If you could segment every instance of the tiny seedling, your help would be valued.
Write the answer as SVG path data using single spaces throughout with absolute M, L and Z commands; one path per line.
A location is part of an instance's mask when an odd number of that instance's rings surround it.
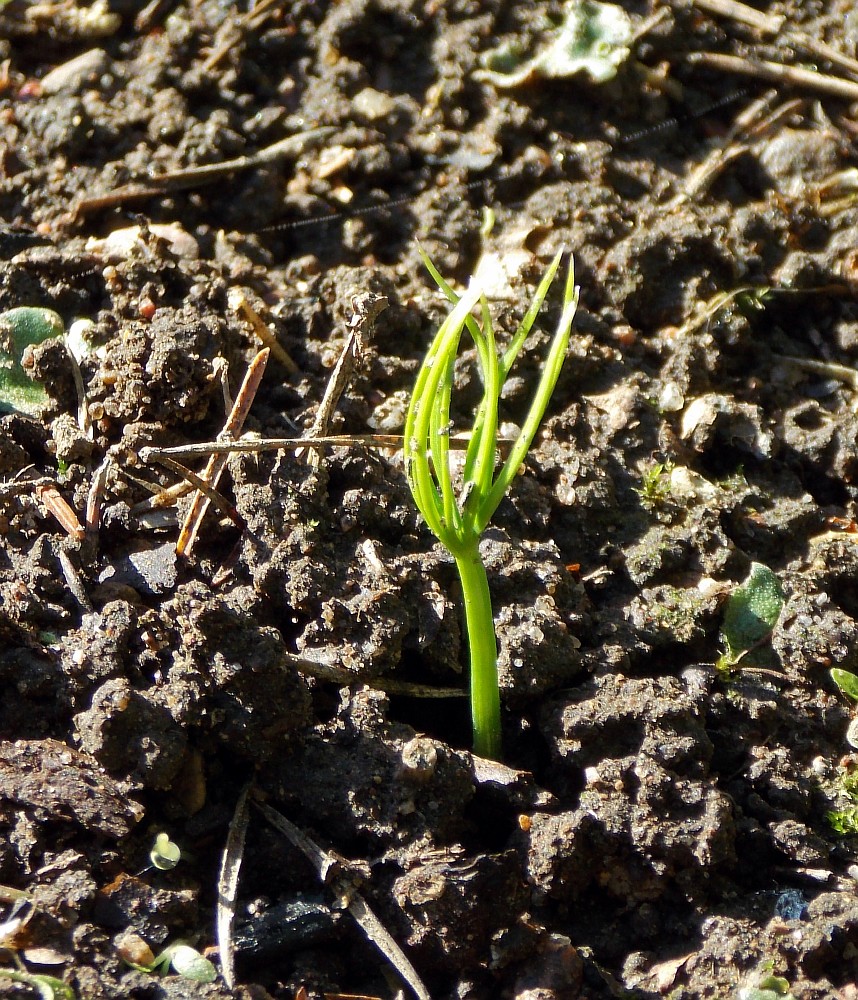
M 641 486 L 633 490 L 640 496 L 643 505 L 649 509 L 653 509 L 665 505 L 671 496 L 671 473 L 673 469 L 673 463 L 669 461 L 663 463 L 656 462 L 647 467 L 641 474 Z
M 147 974 L 166 974 L 169 968 L 183 978 L 201 983 L 212 983 L 217 977 L 217 971 L 214 965 L 194 948 L 184 942 L 177 941 L 164 949 L 151 963 L 142 964 L 125 960 L 129 966 Z
M 29 987 L 36 992 L 40 1000 L 77 1000 L 76 995 L 70 986 L 60 979 L 50 975 L 29 972 L 17 952 L 18 943 L 16 939 L 33 914 L 34 910 L 33 905 L 27 892 L 3 886 L 2 891 L 5 900 L 14 904 L 10 912 L 0 923 L 0 950 L 4 953 L 3 957 L 15 964 L 16 968 L 0 967 L 0 981 L 7 980 Z M 28 958 L 33 958 L 31 954 L 25 952 Z
M 826 818 L 832 830 L 836 833 L 843 836 L 854 836 L 858 835 L 858 805 L 852 805 L 836 810 L 831 810 L 826 813 Z
M 479 552 L 480 538 L 524 461 L 542 419 L 562 368 L 579 295 L 570 259 L 561 314 L 528 414 L 500 469 L 496 472 L 500 397 L 509 372 L 530 331 L 560 265 L 561 253 L 556 254 L 507 349 L 499 356 L 487 301 L 475 280 L 460 298 L 441 276 L 426 254 L 420 251 L 428 271 L 454 307 L 442 323 L 420 367 L 407 414 L 403 444 L 406 472 L 415 503 L 435 536 L 453 556 L 461 581 L 471 662 L 470 688 L 475 753 L 498 760 L 502 754 L 496 639 L 486 570 Z M 454 366 L 464 328 L 474 340 L 483 384 L 483 397 L 476 412 L 466 451 L 459 494 L 454 490 L 450 464 L 450 412 Z M 470 314 L 480 304 L 481 324 Z
M 166 832 L 159 832 L 156 837 L 149 855 L 151 865 L 158 870 L 165 871 L 171 870 L 177 866 L 181 858 L 181 850 L 170 838 Z
M 76 995 L 72 988 L 61 980 L 53 976 L 42 974 L 35 974 L 21 970 L 17 971 L 0 967 L 0 978 L 5 979 L 28 986 L 36 991 L 40 1000 L 77 1000 Z
M 844 836 L 853 836 L 858 835 L 858 773 L 843 767 L 837 782 L 839 796 L 844 803 L 843 808 L 827 811 L 826 818 L 833 831 Z

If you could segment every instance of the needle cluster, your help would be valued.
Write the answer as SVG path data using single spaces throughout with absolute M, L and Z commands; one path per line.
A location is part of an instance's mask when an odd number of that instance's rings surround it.
M 564 290 L 561 314 L 527 416 L 503 463 L 497 468 L 499 402 L 504 385 L 538 314 L 559 267 L 562 253 L 555 255 L 508 347 L 499 355 L 487 301 L 475 280 L 460 297 L 446 282 L 423 252 L 425 266 L 454 307 L 440 326 L 421 365 L 409 405 L 404 436 L 404 452 L 407 477 L 416 505 L 434 534 L 454 558 L 461 580 L 471 658 L 471 700 L 475 753 L 498 760 L 501 755 L 500 703 L 497 668 L 497 646 L 486 571 L 479 552 L 480 538 L 529 451 L 560 374 L 579 297 L 571 259 Z M 450 412 L 455 362 L 465 328 L 475 344 L 484 393 L 476 411 L 467 446 L 460 489 L 454 487 L 450 461 Z M 480 321 L 471 314 L 479 304 Z

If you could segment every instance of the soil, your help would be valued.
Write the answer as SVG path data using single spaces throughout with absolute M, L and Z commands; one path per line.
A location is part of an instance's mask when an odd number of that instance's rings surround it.
M 562 15 L 562 4 L 413 0 L 233 4 L 211 0 L 37 4 L 13 0 L 0 9 L 0 309 L 38 305 L 93 322 L 93 349 L 81 362 L 84 426 L 71 361 L 58 343 L 37 346 L 27 362 L 53 400 L 40 421 L 13 412 L 0 417 L 0 892 L 26 891 L 31 917 L 6 943 L 29 972 L 63 977 L 78 998 L 303 998 L 411 995 L 338 897 L 292 844 L 251 807 L 236 910 L 236 987 L 135 971 L 121 958 L 139 937 L 156 952 L 180 939 L 212 948 L 221 856 L 242 789 L 276 809 L 338 859 L 436 999 L 731 998 L 773 976 L 799 1000 L 858 997 L 857 836 L 835 831 L 829 813 L 854 806 L 846 791 L 858 761 L 847 738 L 852 711 L 828 671 L 858 669 L 856 398 L 856 105 L 843 97 L 732 75 L 692 58 L 698 51 L 800 64 L 848 79 L 850 71 L 799 47 L 792 30 L 855 54 L 855 8 L 848 0 L 756 5 L 786 19 L 777 39 L 691 4 L 623 3 L 640 34 L 614 80 L 536 79 L 506 90 L 478 77 L 482 54 L 506 42 L 533 49 Z M 396 448 L 328 448 L 317 468 L 293 450 L 231 456 L 218 489 L 238 517 L 210 507 L 190 556 L 175 555 L 188 502 L 145 510 L 145 501 L 179 477 L 140 458 L 141 448 L 213 441 L 224 425 L 223 361 L 233 395 L 260 344 L 233 299 L 240 290 L 295 364 L 272 355 L 244 431 L 265 437 L 295 437 L 310 426 L 349 334 L 357 295 L 388 297 L 330 427 L 333 433 L 401 433 L 407 397 L 424 351 L 448 307 L 420 264 L 418 243 L 460 287 L 491 252 L 519 270 L 489 303 L 502 337 L 512 333 L 553 253 L 573 250 L 582 297 L 564 369 L 539 438 L 484 540 L 500 652 L 505 764 L 473 758 L 466 697 L 418 697 L 467 687 L 467 651 L 454 566 L 416 514 Z M 725 601 L 757 562 L 777 573 L 787 600 L 773 635 L 729 674 L 717 669 Z M 503 420 L 521 421 L 560 306 L 555 288 L 505 393 Z M 302 132 L 295 146 L 209 182 L 152 178 L 257 153 Z M 464 350 L 456 375 L 456 425 L 465 429 L 480 390 L 473 351 Z M 88 532 L 63 529 L 49 483 L 82 521 L 94 480 L 102 496 Z M 151 868 L 148 854 L 161 831 L 183 851 L 173 870 Z M 34 994 L 1 978 L 8 997 Z

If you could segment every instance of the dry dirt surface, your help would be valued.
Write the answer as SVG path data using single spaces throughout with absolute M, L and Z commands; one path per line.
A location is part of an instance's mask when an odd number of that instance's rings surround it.
M 25 351 L 25 366 L 51 395 L 42 416 L 0 415 L 0 901 L 0 994 L 37 995 L 6 972 L 56 976 L 77 999 L 413 997 L 393 968 L 390 942 L 370 940 L 348 904 L 361 898 L 413 966 L 431 1000 L 563 1000 L 611 998 L 856 1000 L 858 973 L 858 738 L 830 668 L 858 672 L 858 313 L 857 12 L 852 0 L 732 5 L 723 0 L 623 1 L 634 35 L 613 79 L 533 73 L 513 85 L 485 70 L 489 53 L 519 62 L 550 44 L 566 11 L 560 2 L 443 0 L 6 2 L 0 6 L 0 310 L 37 305 L 91 325 L 77 371 L 60 340 Z M 296 437 L 312 427 L 335 363 L 350 342 L 362 296 L 387 297 L 326 428 L 333 434 L 399 434 L 418 364 L 448 305 L 421 267 L 418 242 L 457 288 L 486 260 L 497 279 L 489 305 L 502 338 L 512 333 L 553 253 L 573 250 L 582 297 L 564 369 L 539 438 L 485 537 L 503 696 L 504 765 L 475 760 L 468 747 L 467 648 L 454 565 L 415 512 L 396 444 L 328 447 L 318 461 L 293 449 L 230 456 L 192 546 L 176 546 L 192 496 L 163 493 L 185 480 L 141 450 L 214 441 L 263 335 L 276 342 L 242 431 L 252 437 Z M 243 792 L 249 802 L 233 929 L 234 985 L 136 970 L 124 959 L 185 940 L 219 963 L 215 918 L 221 857 Z M 786 600 L 773 631 L 731 670 L 719 669 L 725 605 L 756 563 L 776 573 Z M 553 289 L 504 395 L 502 420 L 522 420 L 560 304 Z M 258 806 L 275 810 L 339 860 L 326 881 Z M 467 344 L 456 368 L 455 425 L 467 428 L 481 383 Z M 148 854 L 161 831 L 182 849 L 171 871 L 150 866 Z M 180 459 L 201 474 L 205 459 Z

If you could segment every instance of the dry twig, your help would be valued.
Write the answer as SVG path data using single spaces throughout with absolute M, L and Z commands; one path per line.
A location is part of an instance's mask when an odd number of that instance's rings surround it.
M 36 493 L 43 506 L 53 515 L 69 536 L 77 540 L 82 540 L 85 536 L 85 530 L 79 520 L 75 511 L 62 496 L 54 482 L 36 486 Z
M 93 475 L 88 493 L 85 516 L 85 529 L 87 534 L 95 534 L 98 530 L 100 523 L 101 500 L 103 495 L 109 467 L 114 463 L 113 457 L 109 452 Z
M 203 65 L 203 72 L 210 73 L 241 39 L 246 31 L 260 27 L 279 5 L 282 5 L 283 0 L 259 0 L 248 12 L 236 19 L 227 19 L 219 30 L 215 46 Z
M 204 479 L 191 470 L 170 458 L 162 455 L 153 455 L 151 459 L 181 476 L 185 481 L 186 492 L 196 489 L 198 493 L 202 495 L 206 504 L 211 503 L 233 522 L 240 530 L 244 530 L 246 525 L 236 509 L 213 487 Z M 176 553 L 180 555 L 187 554 L 184 550 Z M 217 453 L 214 457 L 218 457 Z
M 354 313 L 349 324 L 349 333 L 346 344 L 334 368 L 308 435 L 309 439 L 326 435 L 332 417 L 341 396 L 351 380 L 356 367 L 361 358 L 370 333 L 377 318 L 388 306 L 388 298 L 370 291 L 354 298 L 352 302 Z M 318 450 L 313 450 L 310 459 L 311 465 L 318 465 L 320 458 Z M 295 457 L 301 457 L 303 450 L 298 450 Z
M 852 101 L 858 100 L 858 82 L 828 75 L 806 69 L 754 58 L 747 58 L 718 53 L 704 52 L 694 52 L 685 57 L 689 63 L 703 66 L 725 72 L 745 75 L 764 80 L 811 90 Z
M 331 885 L 339 900 L 348 910 L 368 938 L 388 960 L 419 1000 L 431 1000 L 429 993 L 410 961 L 358 892 L 339 858 L 323 849 L 279 812 L 261 802 L 253 802 L 256 807 L 272 825 L 308 858 L 322 882 Z
M 342 434 L 344 435 L 306 436 L 291 438 L 262 438 L 244 439 L 233 442 L 208 442 L 160 448 L 148 446 L 141 449 L 139 453 L 141 460 L 147 463 L 161 456 L 177 458 L 188 458 L 212 455 L 219 452 L 244 454 L 277 451 L 299 450 L 309 447 L 317 448 L 334 447 L 370 447 L 401 450 L 403 442 L 403 435 L 379 434 Z M 451 451 L 462 451 L 467 449 L 470 438 L 466 435 L 451 436 L 449 447 Z M 513 438 L 499 437 L 497 444 L 502 448 L 514 442 Z M 175 499 L 156 504 L 155 498 L 146 505 L 169 506 Z M 162 492 L 166 494 L 174 492 L 172 488 Z
M 212 183 L 230 174 L 251 169 L 282 160 L 295 159 L 308 149 L 330 137 L 337 129 L 325 126 L 289 136 L 255 153 L 214 164 L 203 165 L 152 176 L 145 181 L 126 185 L 102 195 L 82 199 L 73 209 L 72 220 L 77 221 L 89 214 L 129 202 Z
M 58 556 L 61 569 L 69 590 L 83 610 L 87 613 L 93 612 L 93 606 L 87 594 L 79 574 L 68 553 L 64 548 L 59 547 Z
M 227 442 L 233 441 L 240 433 L 248 414 L 262 379 L 270 351 L 266 347 L 256 355 L 249 367 L 241 387 L 219 438 Z M 199 488 L 187 514 L 176 547 L 177 555 L 190 555 L 201 523 L 207 509 L 211 496 Z M 214 453 L 211 457 L 201 478 L 203 482 L 212 488 L 216 486 L 227 460 L 227 455 L 223 453 Z M 155 456 L 159 460 L 165 456 Z
M 279 342 L 267 325 L 248 301 L 246 296 L 241 289 L 230 289 L 228 296 L 228 304 L 252 327 L 253 331 L 264 346 L 269 348 L 275 360 L 279 361 L 291 375 L 299 372 L 299 367 Z
M 760 11 L 736 0 L 692 0 L 693 4 L 699 8 L 715 15 L 726 17 L 747 25 L 767 35 L 775 35 L 781 43 L 791 43 L 825 59 L 858 77 L 858 61 L 830 45 L 803 32 L 793 29 L 784 29 L 786 15 L 774 15 Z
M 673 210 L 689 200 L 696 198 L 709 188 L 715 180 L 730 163 L 749 150 L 747 139 L 765 132 L 795 109 L 797 102 L 789 102 L 770 114 L 766 114 L 778 92 L 770 91 L 754 101 L 738 115 L 726 138 L 711 150 L 704 159 L 691 170 L 684 182 L 682 189 L 666 206 L 668 210 Z
M 235 915 L 240 870 L 243 858 L 249 819 L 248 797 L 251 786 L 249 782 L 241 792 L 234 811 L 222 857 L 218 883 L 218 894 L 216 912 L 217 939 L 222 973 L 227 986 L 231 989 L 235 986 L 234 954 L 232 935 L 232 928 Z

